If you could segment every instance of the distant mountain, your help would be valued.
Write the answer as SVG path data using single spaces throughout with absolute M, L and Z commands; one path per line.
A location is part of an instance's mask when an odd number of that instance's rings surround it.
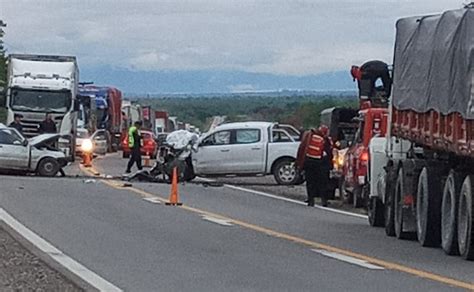
M 144 95 L 179 94 L 188 93 L 193 94 L 216 93 L 234 93 L 251 92 L 256 93 L 271 92 L 282 93 L 311 91 L 324 92 L 334 92 L 355 91 L 355 86 L 348 72 L 342 71 L 305 76 L 293 76 L 258 73 L 251 73 L 240 71 L 214 71 L 210 70 L 194 71 L 134 71 L 121 68 L 103 67 L 88 68 L 81 68 L 81 81 L 91 81 L 99 85 L 112 85 L 117 87 L 128 95 Z

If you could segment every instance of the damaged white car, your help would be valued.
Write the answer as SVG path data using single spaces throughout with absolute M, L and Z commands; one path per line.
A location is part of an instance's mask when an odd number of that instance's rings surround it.
M 56 175 L 67 163 L 66 157 L 64 153 L 54 147 L 55 142 L 62 136 L 59 134 L 45 134 L 34 137 L 29 140 L 25 138 L 15 129 L 7 127 L 0 123 L 0 171 L 16 172 L 21 173 L 35 173 L 39 175 L 51 177 Z

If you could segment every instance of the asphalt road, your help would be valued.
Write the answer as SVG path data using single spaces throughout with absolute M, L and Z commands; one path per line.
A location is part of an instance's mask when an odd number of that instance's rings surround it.
M 183 207 L 172 207 L 148 201 L 160 202 L 168 196 L 170 186 L 166 184 L 134 183 L 132 187 L 123 187 L 123 183 L 109 180 L 86 183 L 83 179 L 15 177 L 1 177 L 0 206 L 29 228 L 70 256 L 115 285 L 127 291 L 223 291 L 368 291 L 393 290 L 447 291 L 456 290 L 460 287 L 474 288 L 474 264 L 457 258 L 445 256 L 440 249 L 422 248 L 414 241 L 400 241 L 386 237 L 381 229 L 370 228 L 364 219 L 305 206 L 226 187 L 206 187 L 195 184 L 179 185 Z M 98 169 L 114 163 L 119 167 L 126 162 L 113 157 L 95 161 Z M 355 258 L 362 258 L 369 262 L 358 262 Z M 119 170 L 109 167 L 112 175 Z

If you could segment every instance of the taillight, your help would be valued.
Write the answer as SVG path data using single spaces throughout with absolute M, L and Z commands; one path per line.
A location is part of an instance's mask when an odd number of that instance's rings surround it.
M 362 152 L 360 156 L 360 160 L 365 163 L 368 162 L 369 158 L 369 153 L 367 151 L 363 151 L 365 152 Z

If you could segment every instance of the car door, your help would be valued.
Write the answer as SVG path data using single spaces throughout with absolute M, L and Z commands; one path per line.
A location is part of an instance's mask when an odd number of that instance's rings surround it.
M 230 151 L 229 171 L 236 174 L 249 173 L 263 173 L 265 168 L 264 166 L 265 160 L 265 145 L 262 138 L 262 133 L 260 129 L 237 129 L 233 131 L 233 139 L 231 140 Z
M 214 133 L 204 138 L 200 144 L 196 153 L 193 154 L 193 165 L 197 174 L 222 174 L 229 173 L 230 150 L 231 132 L 230 130 L 222 130 Z
M 28 166 L 29 159 L 29 146 L 24 144 L 25 138 L 20 135 L 15 129 L 9 128 L 0 129 L 0 168 L 4 169 L 27 170 Z

